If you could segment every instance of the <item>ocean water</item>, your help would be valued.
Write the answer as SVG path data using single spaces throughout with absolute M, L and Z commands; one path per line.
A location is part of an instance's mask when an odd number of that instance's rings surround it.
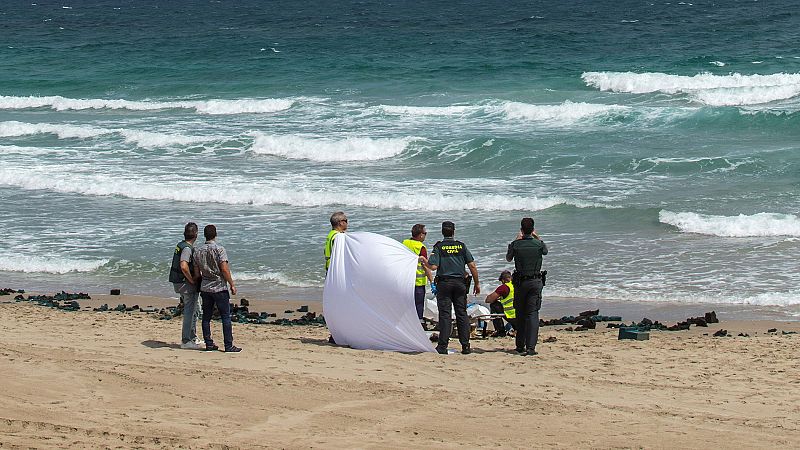
M 130 293 L 173 295 L 166 280 L 171 254 L 186 221 L 217 224 L 243 295 L 320 300 L 324 276 L 322 248 L 331 211 L 347 211 L 351 230 L 376 232 L 403 240 L 415 222 L 427 224 L 432 245 L 443 219 L 456 222 L 457 236 L 473 250 L 487 290 L 506 264 L 503 255 L 523 216 L 532 216 L 549 247 L 547 296 L 580 297 L 639 304 L 649 302 L 767 308 L 791 318 L 800 315 L 800 53 L 800 1 L 451 1 L 447 2 L 145 1 L 122 0 L 34 1 L 0 3 L 0 263 L 1 284 L 23 289 L 104 291 L 117 286 Z

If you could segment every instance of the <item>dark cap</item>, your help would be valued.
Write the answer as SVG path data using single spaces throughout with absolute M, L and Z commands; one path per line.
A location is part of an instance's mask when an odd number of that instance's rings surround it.
M 506 277 L 511 277 L 512 275 L 512 274 L 509 270 L 506 270 L 502 271 L 499 277 L 499 281 L 501 281 Z
M 449 221 L 445 221 L 443 222 L 442 223 L 442 230 L 455 230 L 455 225 L 453 222 Z

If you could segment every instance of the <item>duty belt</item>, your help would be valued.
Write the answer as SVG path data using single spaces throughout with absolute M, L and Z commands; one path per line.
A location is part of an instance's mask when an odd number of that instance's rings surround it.
M 519 276 L 519 280 L 522 281 L 530 279 L 541 279 L 541 273 L 536 273 L 532 275 L 521 275 Z
M 462 281 L 466 278 L 464 276 L 454 275 L 452 276 L 440 276 L 440 281 Z

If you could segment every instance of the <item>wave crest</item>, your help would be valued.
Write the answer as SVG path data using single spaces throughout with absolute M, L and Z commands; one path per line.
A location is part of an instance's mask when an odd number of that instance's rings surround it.
M 389 158 L 401 154 L 417 138 L 389 138 L 383 139 L 361 138 L 348 138 L 340 140 L 314 139 L 291 135 L 287 136 L 274 136 L 255 133 L 255 138 L 250 150 L 257 154 L 277 156 L 289 159 L 302 159 L 325 162 L 338 161 L 369 161 Z
M 110 261 L 106 259 L 100 260 L 90 260 L 74 259 L 54 257 L 19 256 L 12 254 L 7 254 L 0 258 L 0 271 L 13 272 L 62 274 L 74 272 L 91 272 L 103 266 Z
M 58 111 L 96 109 L 121 109 L 139 111 L 145 111 L 169 109 L 192 109 L 201 114 L 218 115 L 252 113 L 270 113 L 289 109 L 295 103 L 295 99 L 243 99 L 192 101 L 133 101 L 118 99 L 75 99 L 58 96 L 29 97 L 7 96 L 0 96 L 0 109 L 15 109 L 48 108 Z
M 580 120 L 600 116 L 623 113 L 627 112 L 630 108 L 625 106 L 617 105 L 594 104 L 579 102 L 564 101 L 566 102 L 556 105 L 539 105 L 516 102 L 506 102 L 500 107 L 508 119 L 540 121 L 559 123 L 571 123 Z
M 451 211 L 472 210 L 495 211 L 538 211 L 561 205 L 569 205 L 577 207 L 603 207 L 603 205 L 557 196 L 539 198 L 534 196 L 481 194 L 476 192 L 461 192 L 457 194 L 447 194 L 419 192 L 418 183 L 410 182 L 397 185 L 375 185 L 366 193 L 359 187 L 330 190 L 321 180 L 317 188 L 286 180 L 267 181 L 257 184 L 244 184 L 230 179 L 225 185 L 217 182 L 176 183 L 168 178 L 149 180 L 127 179 L 118 175 L 75 173 L 63 168 L 50 170 L 0 167 L 0 184 L 31 190 L 47 190 L 64 193 L 99 196 L 118 196 L 137 199 L 240 205 L 284 205 L 300 207 L 336 206 L 343 205 L 382 209 L 392 209 L 416 211 Z
M 605 91 L 640 94 L 644 93 L 689 94 L 693 100 L 712 106 L 733 106 L 753 104 L 759 104 L 788 99 L 800 95 L 800 74 L 791 74 L 781 73 L 766 75 L 744 75 L 737 73 L 726 75 L 716 75 L 708 73 L 702 73 L 691 76 L 674 75 L 662 73 L 606 72 L 584 72 L 581 77 L 587 85 Z
M 800 237 L 800 217 L 790 214 L 766 213 L 759 213 L 752 215 L 724 216 L 706 215 L 689 212 L 674 212 L 663 210 L 659 212 L 659 221 L 676 227 L 683 232 L 725 237 L 752 237 L 783 236 Z
M 84 139 L 96 137 L 105 134 L 110 134 L 116 131 L 85 126 L 78 126 L 66 124 L 34 123 L 27 123 L 15 121 L 0 122 L 0 137 L 14 137 L 41 134 L 55 134 L 61 139 L 77 138 Z

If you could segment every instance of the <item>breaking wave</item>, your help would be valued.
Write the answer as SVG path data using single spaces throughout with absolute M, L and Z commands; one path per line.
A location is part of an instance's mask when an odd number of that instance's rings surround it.
M 269 271 L 264 273 L 254 273 L 250 272 L 234 273 L 234 279 L 238 281 L 266 281 L 280 284 L 281 285 L 291 287 L 317 287 L 320 285 L 314 283 L 301 281 L 290 277 L 281 272 L 273 272 Z
M 612 114 L 618 114 L 627 112 L 631 109 L 625 106 L 617 105 L 594 104 L 579 102 L 564 101 L 566 102 L 556 105 L 538 105 L 515 102 L 506 102 L 500 107 L 508 119 L 521 120 L 542 121 L 560 123 L 570 123 L 584 119 Z
M 256 133 L 255 138 L 250 150 L 257 154 L 277 156 L 289 159 L 303 159 L 315 161 L 367 161 L 384 159 L 399 155 L 408 148 L 415 138 L 388 138 L 384 139 L 362 138 L 348 138 L 340 140 L 314 139 L 290 135 L 286 136 L 275 136 Z
M 86 126 L 80 126 L 65 124 L 33 123 L 27 123 L 15 121 L 7 121 L 5 122 L 0 122 L 0 137 L 14 137 L 41 134 L 52 134 L 57 135 L 60 139 L 79 138 L 84 139 L 96 137 L 105 134 L 110 134 L 116 131 Z
M 151 148 L 181 145 L 189 145 L 223 139 L 215 136 L 191 136 L 175 134 L 168 134 L 128 129 L 107 129 L 88 126 L 81 126 L 66 124 L 34 123 L 27 123 L 15 121 L 0 122 L 0 137 L 14 137 L 41 134 L 54 134 L 60 139 L 67 139 L 71 138 L 88 139 L 111 134 L 119 134 L 128 142 L 144 148 Z
M 381 105 L 377 107 L 385 113 L 389 114 L 413 116 L 447 116 L 462 115 L 472 113 L 480 109 L 480 106 L 464 105 L 458 105 L 435 107 L 401 106 Z
M 0 260 L 0 271 L 13 272 L 36 273 L 64 274 L 72 272 L 91 272 L 103 266 L 109 262 L 108 260 L 90 260 L 59 258 L 51 258 L 31 256 L 19 256 L 12 254 L 5 254 Z
M 796 237 L 800 236 L 800 217 L 790 214 L 766 213 L 759 213 L 752 215 L 724 216 L 706 215 L 689 212 L 674 212 L 663 210 L 659 212 L 659 221 L 676 227 L 683 232 L 725 237 L 748 237 L 787 236 Z
M 214 203 L 238 205 L 285 205 L 303 207 L 334 206 L 343 205 L 382 209 L 437 211 L 481 210 L 486 211 L 538 211 L 561 205 L 569 205 L 577 207 L 605 207 L 599 204 L 558 196 L 546 197 L 524 196 L 508 194 L 499 195 L 462 192 L 455 194 L 420 192 L 413 183 L 402 186 L 376 186 L 366 194 L 360 187 L 330 189 L 322 183 L 316 188 L 281 180 L 257 184 L 245 183 L 229 180 L 226 185 L 216 181 L 198 181 L 190 183 L 176 183 L 170 178 L 146 181 L 123 178 L 115 175 L 76 173 L 65 170 L 29 170 L 21 168 L 0 168 L 0 185 L 13 186 L 29 190 L 41 190 L 97 196 L 117 196 L 136 199 L 161 200 L 200 203 Z
M 735 106 L 767 103 L 791 98 L 800 95 L 800 74 L 743 75 L 736 73 L 728 75 L 716 75 L 708 73 L 702 73 L 692 76 L 673 75 L 661 73 L 601 72 L 584 72 L 581 77 L 587 85 L 605 91 L 640 94 L 659 92 L 667 94 L 687 94 L 695 101 L 712 106 Z
M 251 113 L 273 113 L 291 108 L 297 100 L 293 99 L 248 99 L 214 100 L 160 101 L 133 101 L 117 99 L 75 99 L 58 96 L 30 97 L 8 96 L 0 96 L 0 109 L 14 109 L 49 108 L 58 111 L 96 109 L 121 109 L 139 111 L 145 111 L 169 109 L 192 109 L 201 114 L 220 115 Z

